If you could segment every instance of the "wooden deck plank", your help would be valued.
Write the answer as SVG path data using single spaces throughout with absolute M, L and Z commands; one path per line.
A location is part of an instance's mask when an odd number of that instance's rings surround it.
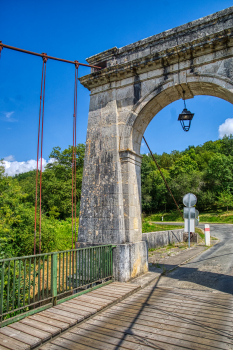
M 94 327 L 94 330 L 89 329 L 79 326 L 69 332 L 82 335 L 90 339 L 90 343 L 94 339 L 102 342 L 109 343 L 115 346 L 115 350 L 120 343 L 124 348 L 132 350 L 150 350 L 153 348 L 155 348 L 153 343 L 153 347 L 150 346 L 150 342 L 144 339 L 123 333 L 119 332 L 98 327 Z M 156 349 L 170 350 L 174 349 L 177 350 L 181 347 L 173 346 L 159 342 L 156 342 Z
M 28 345 L 32 348 L 33 348 L 41 344 L 41 339 L 34 336 L 32 336 L 21 331 L 18 331 L 7 326 L 5 327 L 0 329 L 0 333 L 4 334 L 7 336 L 11 337 L 24 343 Z
M 96 312 L 101 309 L 100 308 L 98 309 L 97 307 L 93 307 L 89 305 L 89 307 L 87 306 L 85 306 L 76 302 L 74 302 L 70 301 L 63 304 L 64 305 L 67 307 L 74 308 L 78 310 L 84 311 L 89 313 L 90 312 L 92 314 L 96 313 Z M 87 303 L 86 305 L 88 305 Z
M 223 305 L 218 303 L 212 298 L 211 293 L 209 297 L 210 298 L 196 298 L 195 296 L 189 295 L 191 296 L 179 295 L 168 293 L 159 292 L 157 293 L 153 293 L 149 298 L 154 300 L 157 299 L 162 299 L 164 298 L 168 300 L 174 300 L 172 299 L 188 302 L 186 303 L 200 304 L 200 303 L 204 305 L 210 305 L 215 307 L 224 308 L 224 307 L 233 312 L 233 309 L 231 305 L 226 303 L 226 305 Z M 147 298 L 147 295 L 142 295 L 144 294 L 140 293 L 136 295 L 138 298 L 142 297 Z
M 230 321 L 228 322 L 233 322 L 233 313 L 228 310 L 223 309 L 219 308 L 212 308 L 211 306 L 207 305 L 207 306 L 200 303 L 200 305 L 196 304 L 188 304 L 187 302 L 183 301 L 183 303 L 180 303 L 179 300 L 170 300 L 162 298 L 163 299 L 154 299 L 156 300 L 149 299 L 148 301 L 143 299 L 139 299 L 131 300 L 127 299 L 127 304 L 153 305 L 157 306 L 158 304 L 161 308 L 165 307 L 168 311 L 175 307 L 184 310 L 193 310 L 193 312 L 198 312 L 202 311 L 202 314 L 211 315 L 216 316 L 217 320 L 219 317 L 222 319 L 226 318 Z
M 41 339 L 42 341 L 43 342 L 47 340 L 51 339 L 52 334 L 48 332 L 36 329 L 36 328 L 29 326 L 20 322 L 16 322 L 16 323 L 11 324 L 7 327 L 10 327 L 17 330 L 21 331 L 30 335 L 35 336 Z
M 109 302 L 106 300 L 101 299 L 97 297 L 95 297 L 91 295 L 80 295 L 82 296 L 72 299 L 72 300 L 77 302 L 79 300 L 84 302 L 93 303 L 97 305 L 101 305 L 104 306 L 108 304 Z
M 55 344 L 49 343 L 47 344 L 46 344 L 39 348 L 39 350 L 63 350 L 67 348 L 65 348 Z
M 111 296 L 107 291 L 96 290 L 92 292 L 92 295 L 95 296 L 102 297 L 103 299 L 110 300 L 114 300 L 118 299 L 118 296 L 113 296 L 115 295 Z
M 157 308 L 156 310 L 152 310 L 148 308 L 141 310 L 140 308 L 134 309 L 136 308 L 125 308 L 125 310 L 128 309 L 129 312 L 136 312 L 138 315 L 140 311 L 141 316 L 142 315 L 161 318 L 165 320 L 169 319 L 173 319 L 176 323 L 178 319 L 180 322 L 184 322 L 189 324 L 193 324 L 201 325 L 204 327 L 209 327 L 210 329 L 217 330 L 221 330 L 222 332 L 226 332 L 232 335 L 232 327 L 220 325 L 218 325 L 218 323 L 213 324 L 210 320 L 206 321 L 205 321 L 201 319 L 197 320 L 195 316 L 190 316 L 179 314 L 176 312 L 162 311 Z
M 69 305 L 65 305 L 65 303 L 63 303 L 58 305 L 54 307 L 53 308 L 53 309 L 65 311 L 69 313 L 71 312 L 72 313 L 77 315 L 77 317 L 82 316 L 85 318 L 91 315 L 92 313 L 90 311 L 86 311 L 79 309 L 73 307 Z
M 56 313 L 50 312 L 51 310 L 50 308 L 48 311 L 44 311 L 39 314 L 39 315 L 43 316 L 52 320 L 59 321 L 69 324 L 71 326 L 77 323 L 76 319 L 61 315 Z
M 162 288 L 160 287 L 155 289 L 155 292 L 159 291 L 168 293 L 176 295 L 181 295 L 189 297 L 193 297 L 200 298 L 203 300 L 208 300 L 210 296 L 215 301 L 219 303 L 222 305 L 231 303 L 229 304 L 233 305 L 233 298 L 231 295 L 227 294 L 223 295 L 225 296 L 218 295 L 221 293 L 215 293 L 211 292 L 201 291 L 192 290 L 192 291 L 191 295 L 189 290 L 181 289 L 178 290 L 176 289 L 173 290 L 169 288 Z
M 108 335 L 108 336 L 117 338 L 121 340 L 123 339 L 124 340 L 129 341 L 133 343 L 139 344 L 140 346 L 137 345 L 137 349 L 141 349 L 141 346 L 146 344 L 147 345 L 153 348 L 158 349 L 162 349 L 166 350 L 177 349 L 175 350 L 181 349 L 181 345 L 175 345 L 170 343 L 158 341 L 157 339 L 151 339 L 153 338 L 148 339 L 148 337 L 142 337 L 142 336 L 138 334 L 133 332 L 125 333 L 125 329 L 118 329 L 120 328 L 114 329 L 110 324 L 110 327 L 103 326 L 99 325 L 98 326 L 96 322 L 94 325 L 88 322 L 85 322 L 85 323 L 78 325 L 69 332 L 75 333 L 79 328 L 84 329 L 88 331 L 100 334 Z
M 72 299 L 68 302 L 75 305 L 77 305 L 90 309 L 96 309 L 96 311 L 103 309 L 106 305 L 105 303 L 105 305 L 101 304 L 103 305 L 98 304 L 98 305 L 93 301 L 91 301 L 93 302 L 80 300 Z
M 63 334 L 62 338 L 74 342 L 75 346 L 71 347 L 71 349 L 78 349 L 79 344 L 81 344 L 85 346 L 90 346 L 95 349 L 102 350 L 112 350 L 121 349 L 125 349 L 125 345 L 120 344 L 120 340 L 116 339 L 116 344 L 114 344 L 114 338 L 110 338 L 111 340 L 110 342 L 106 342 L 106 339 L 101 340 L 89 337 L 89 334 L 83 335 L 69 332 Z
M 58 328 L 60 328 L 61 331 L 63 331 L 69 328 L 70 324 L 68 323 L 63 322 L 59 320 L 53 319 L 40 315 L 42 314 L 37 314 L 28 317 L 29 319 L 33 319 L 37 321 L 42 322 L 46 324 L 54 326 Z
M 106 287 L 102 287 L 101 290 L 102 293 L 106 293 L 118 296 L 122 296 L 131 292 L 128 291 L 122 290 L 120 290 L 116 288 L 111 287 L 107 288 Z
M 179 338 L 172 337 L 171 334 L 169 336 L 159 333 L 157 329 L 151 328 L 151 326 L 149 330 L 144 327 L 139 327 L 135 322 L 135 325 L 129 328 L 128 326 L 108 322 L 108 320 L 102 321 L 96 318 L 100 317 L 98 316 L 94 319 L 90 320 L 93 325 L 97 324 L 102 327 L 122 332 L 128 334 L 130 334 L 147 339 L 158 341 L 169 344 L 173 345 L 180 346 L 180 349 L 184 348 L 186 349 L 190 349 L 190 342 L 186 340 L 182 339 L 182 333 Z M 191 342 L 192 346 L 191 349 L 200 350 L 210 350 L 217 349 L 214 344 L 206 345 L 202 345 L 196 342 Z
M 133 289 L 129 289 L 123 288 L 116 286 L 111 285 L 103 287 L 101 289 L 109 291 L 110 290 L 120 294 L 125 294 L 130 293 Z M 135 289 L 137 288 L 133 288 Z
M 20 321 L 20 323 L 22 323 L 35 328 L 49 333 L 53 336 L 57 335 L 58 334 L 61 332 L 61 328 L 56 327 L 48 324 L 43 323 L 34 319 L 28 317 Z
M 69 340 L 60 337 L 58 340 L 58 338 L 51 341 L 51 345 L 52 344 L 63 347 L 62 348 L 62 350 L 66 349 L 71 350 L 88 350 L 95 349 L 97 348 L 94 348 L 90 345 L 86 346 L 82 344 L 78 344 Z M 40 347 L 40 350 L 48 350 L 52 349 L 53 350 L 52 348 L 46 347 Z M 46 345 L 48 346 L 48 344 Z M 58 350 L 60 350 L 59 348 Z
M 191 333 L 196 336 L 200 334 L 204 337 L 215 340 L 222 339 L 225 343 L 233 343 L 233 334 L 228 333 L 222 330 L 217 327 L 215 329 L 212 327 L 208 327 L 205 323 L 201 324 L 195 322 L 181 322 L 181 320 L 174 316 L 173 317 L 169 316 L 166 318 L 160 315 L 152 314 L 154 315 L 135 312 L 131 310 L 121 310 L 119 315 L 126 315 L 132 318 L 137 318 L 137 320 L 141 320 L 150 321 L 153 323 L 155 323 L 157 328 L 164 327 L 171 327 L 183 329 L 183 332 L 187 332 L 187 334 Z M 118 317 L 120 311 L 115 311 L 111 308 L 107 311 Z
M 193 332 L 193 330 L 189 331 L 186 328 L 185 330 L 180 327 L 178 322 L 177 327 L 166 325 L 162 323 L 150 321 L 146 319 L 142 319 L 138 317 L 126 316 L 121 314 L 117 316 L 117 320 L 123 324 L 129 323 L 130 324 L 134 324 L 136 321 L 136 324 L 142 326 L 146 329 L 152 327 L 160 332 L 160 334 L 165 333 L 166 335 L 171 334 L 171 337 L 175 333 L 179 338 L 182 333 L 182 337 L 187 340 L 193 342 L 198 338 L 202 344 L 210 345 L 214 341 L 215 346 L 218 346 L 219 349 L 229 349 L 229 344 L 233 345 L 233 339 L 225 344 L 222 336 L 220 340 L 220 336 L 215 337 L 215 341 L 208 336 L 204 336 L 204 332 L 200 331 Z M 110 312 L 104 315 L 106 318 L 106 322 L 109 322 L 109 318 Z M 113 315 L 113 319 L 116 320 L 116 315 Z
M 180 302 L 184 302 L 188 304 L 198 305 L 202 304 L 204 305 L 208 305 L 215 308 L 225 308 L 233 313 L 233 308 L 231 304 L 227 303 L 224 305 L 217 303 L 212 297 L 211 293 L 210 292 L 209 298 L 196 298 L 195 296 L 191 295 L 177 295 L 170 293 L 160 292 L 154 293 L 149 297 L 149 294 L 148 295 L 138 292 L 136 297 L 134 298 L 139 298 L 140 300 L 140 296 L 146 299 L 146 298 L 150 297 L 148 298 L 151 300 L 160 300 L 164 299 L 169 300 L 179 300 Z
M 53 314 L 64 316 L 71 319 L 75 320 L 74 324 L 75 323 L 82 321 L 84 318 L 84 316 L 82 315 L 78 315 L 74 313 L 65 311 L 60 309 L 58 309 L 54 307 L 52 308 L 50 308 L 49 311 L 51 313 L 55 313 Z
M 112 302 L 114 301 L 111 297 L 111 300 L 108 299 L 103 296 L 102 297 L 99 293 L 98 295 L 96 294 L 92 294 L 88 296 L 87 294 L 86 296 L 84 295 L 82 296 L 82 300 L 84 300 L 88 298 L 99 304 L 100 304 L 100 302 L 103 304 L 107 305 Z M 76 300 L 77 300 L 77 298 L 73 298 Z M 81 300 L 81 297 L 80 298 Z
M 159 304 L 159 301 L 157 305 L 150 303 L 145 304 L 135 303 L 137 302 L 130 304 L 126 304 L 131 306 L 136 307 L 140 310 L 141 309 L 149 309 L 156 308 L 154 309 L 159 310 L 162 312 L 169 312 L 171 313 L 175 311 L 176 315 L 180 315 L 184 317 L 190 318 L 191 316 L 196 317 L 197 322 L 198 321 L 208 322 L 210 321 L 214 324 L 215 324 L 232 327 L 232 322 L 230 321 L 224 320 L 211 314 L 204 314 L 204 313 L 200 315 L 200 311 L 198 312 L 193 311 L 191 308 L 189 309 L 182 308 L 163 305 Z
M 7 349 L 16 350 L 25 350 L 30 349 L 30 345 L 24 343 L 2 333 L 0 335 L 0 344 L 2 347 L 6 347 Z

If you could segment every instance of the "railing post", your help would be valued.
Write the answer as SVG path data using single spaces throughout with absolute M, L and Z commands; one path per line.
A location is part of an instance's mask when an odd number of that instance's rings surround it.
M 51 281 L 52 297 L 53 305 L 55 306 L 57 302 L 57 253 L 53 253 L 51 256 L 52 259 L 51 264 Z

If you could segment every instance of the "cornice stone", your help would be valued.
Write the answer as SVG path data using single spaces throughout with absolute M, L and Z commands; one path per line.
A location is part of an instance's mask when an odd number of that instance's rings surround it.
M 126 46 L 119 49 L 115 47 L 111 49 L 98 54 L 87 59 L 90 64 L 103 66 L 103 69 L 96 71 L 92 70 L 92 73 L 81 78 L 80 81 L 84 86 L 90 90 L 107 83 L 117 81 L 159 68 L 166 68 L 173 64 L 189 60 L 193 60 L 198 57 L 232 47 L 233 45 L 233 7 L 230 8 L 170 30 L 164 32 Z M 213 59 L 218 60 L 214 56 Z

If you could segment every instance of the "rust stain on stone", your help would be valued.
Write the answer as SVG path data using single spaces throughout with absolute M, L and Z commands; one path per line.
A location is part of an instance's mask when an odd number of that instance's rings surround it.
M 131 276 L 131 278 L 133 278 L 137 276 L 140 272 L 141 261 L 141 257 L 139 257 L 135 262 L 133 266 L 133 270 Z

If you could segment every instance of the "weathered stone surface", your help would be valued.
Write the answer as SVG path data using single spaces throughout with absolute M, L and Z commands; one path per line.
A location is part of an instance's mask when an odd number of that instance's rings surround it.
M 117 244 L 134 243 L 142 241 L 141 223 L 141 183 L 140 166 L 141 162 L 140 149 L 142 137 L 148 125 L 153 118 L 162 108 L 175 101 L 182 98 L 184 90 L 186 98 L 192 98 L 197 95 L 209 95 L 218 97 L 233 103 L 233 7 L 230 8 L 121 48 L 114 48 L 89 58 L 87 62 L 104 68 L 81 78 L 81 83 L 91 91 L 82 192 L 80 215 L 80 223 L 78 241 L 90 244 L 101 244 L 110 243 Z
M 143 241 L 146 241 L 149 249 L 167 245 L 170 243 L 178 243 L 183 242 L 184 229 L 174 229 L 176 230 L 159 231 L 155 232 L 143 233 L 142 237 Z
M 138 276 L 144 273 L 148 272 L 148 251 L 147 242 L 143 241 L 139 241 L 141 242 L 117 245 L 113 252 L 113 271 L 115 279 L 121 282 L 125 282 Z

